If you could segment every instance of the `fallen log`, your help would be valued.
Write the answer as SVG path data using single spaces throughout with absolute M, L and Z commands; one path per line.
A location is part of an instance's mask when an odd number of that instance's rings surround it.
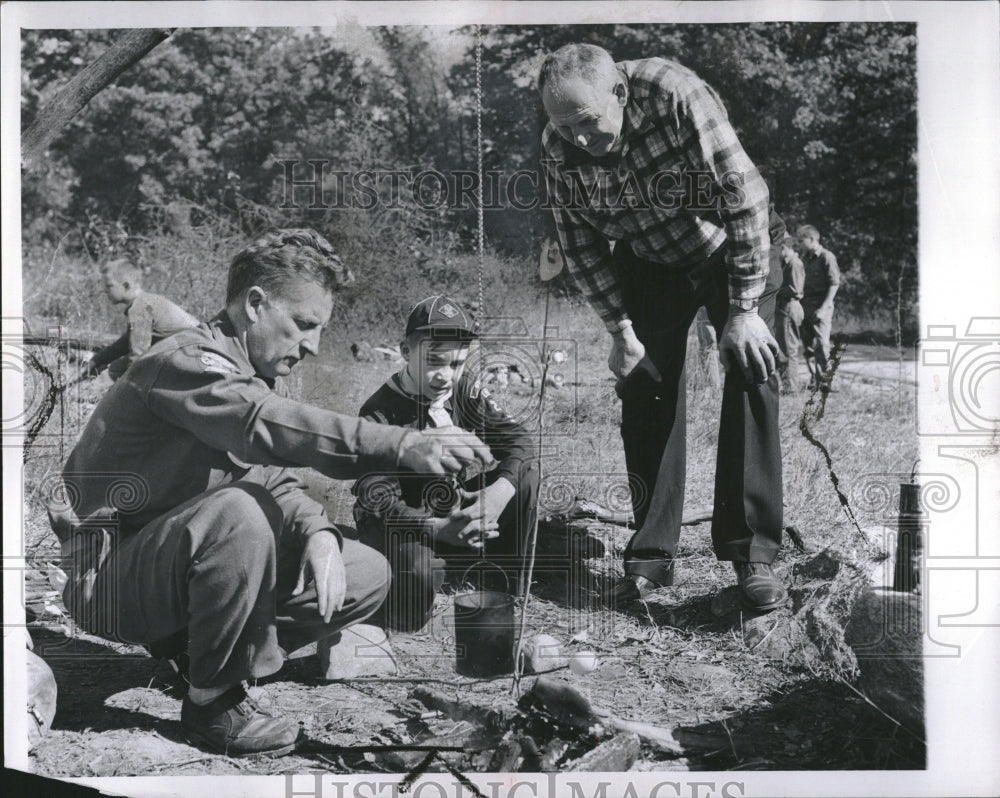
M 643 740 L 656 746 L 662 751 L 675 756 L 693 753 L 712 753 L 737 745 L 746 751 L 753 749 L 753 740 L 747 737 L 696 732 L 677 727 L 670 728 L 618 717 L 593 707 L 585 697 L 569 684 L 549 677 L 539 676 L 526 695 L 528 703 L 548 714 L 555 719 L 585 734 L 601 733 L 603 727 L 626 733 L 633 733 Z
M 443 713 L 448 718 L 458 721 L 466 721 L 477 724 L 490 731 L 506 731 L 510 717 L 509 713 L 475 704 L 449 698 L 436 691 L 423 687 L 416 687 L 410 692 L 409 696 L 418 700 L 430 709 L 437 710 Z
M 634 517 L 631 511 L 617 511 L 613 510 L 578 496 L 571 507 L 566 512 L 553 514 L 546 520 L 555 521 L 568 521 L 591 519 L 618 525 L 633 525 Z M 696 508 L 685 513 L 682 518 L 681 525 L 686 526 L 712 521 L 712 508 L 708 506 Z
M 595 710 L 587 699 L 568 683 L 540 675 L 527 693 L 530 702 L 559 721 L 587 734 L 598 733 L 605 727 L 620 731 L 633 733 L 668 753 L 680 756 L 684 751 L 670 729 L 642 722 L 624 719 Z
M 639 756 L 641 745 L 639 736 L 634 733 L 618 734 L 603 742 L 582 756 L 565 764 L 562 769 L 573 772 L 620 772 L 628 770 Z

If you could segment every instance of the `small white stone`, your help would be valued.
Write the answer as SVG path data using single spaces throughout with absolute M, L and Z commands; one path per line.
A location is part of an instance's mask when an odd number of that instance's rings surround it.
M 597 668 L 598 662 L 596 654 L 592 651 L 581 651 L 573 654 L 570 658 L 569 663 L 569 667 L 572 672 L 577 675 L 581 675 L 592 672 Z

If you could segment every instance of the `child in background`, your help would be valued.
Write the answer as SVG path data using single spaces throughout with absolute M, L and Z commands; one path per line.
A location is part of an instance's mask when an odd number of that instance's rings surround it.
M 455 426 L 473 432 L 489 445 L 498 465 L 487 473 L 463 475 L 456 485 L 440 477 L 410 472 L 366 475 L 352 489 L 357 498 L 354 513 L 361 541 L 381 551 L 392 565 L 392 581 L 388 598 L 373 622 L 398 631 L 417 631 L 430 620 L 435 595 L 445 581 L 445 564 L 460 566 L 478 561 L 481 553 L 511 575 L 521 568 L 526 540 L 534 523 L 538 482 L 535 448 L 527 431 L 508 416 L 473 375 L 462 373 L 477 331 L 473 315 L 453 299 L 437 295 L 419 302 L 409 314 L 400 351 L 407 363 L 362 405 L 360 416 L 377 422 L 418 429 Z
M 165 297 L 144 291 L 142 287 L 142 272 L 138 267 L 123 259 L 108 261 L 100 268 L 106 294 L 113 304 L 123 305 L 127 328 L 125 333 L 113 343 L 95 353 L 84 368 L 82 376 L 96 376 L 107 366 L 111 380 L 117 380 L 132 362 L 158 341 L 180 330 L 196 326 L 200 323 L 196 318 Z

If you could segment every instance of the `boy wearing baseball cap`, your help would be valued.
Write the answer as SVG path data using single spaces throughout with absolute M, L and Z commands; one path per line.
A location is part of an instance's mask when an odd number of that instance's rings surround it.
M 476 561 L 481 554 L 515 575 L 523 561 L 524 545 L 534 521 L 538 482 L 535 448 L 528 431 L 509 417 L 465 365 L 478 332 L 472 313 L 450 297 L 435 295 L 422 300 L 410 311 L 400 349 L 406 363 L 363 404 L 359 416 L 377 422 L 416 429 L 455 427 L 476 432 L 490 447 L 497 464 L 481 473 L 462 473 L 456 481 L 405 470 L 367 475 L 354 485 L 354 514 L 361 541 L 381 551 L 392 565 L 392 583 L 388 597 L 375 619 L 386 627 L 400 631 L 417 631 L 430 620 L 435 595 L 445 581 L 445 562 L 458 568 Z

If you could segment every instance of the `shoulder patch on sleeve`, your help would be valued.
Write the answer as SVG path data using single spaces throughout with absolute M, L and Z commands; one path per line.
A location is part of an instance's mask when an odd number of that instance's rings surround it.
M 229 374 L 236 373 L 237 369 L 234 363 L 216 352 L 205 351 L 200 354 L 199 358 L 203 372 L 210 372 L 222 374 Z

